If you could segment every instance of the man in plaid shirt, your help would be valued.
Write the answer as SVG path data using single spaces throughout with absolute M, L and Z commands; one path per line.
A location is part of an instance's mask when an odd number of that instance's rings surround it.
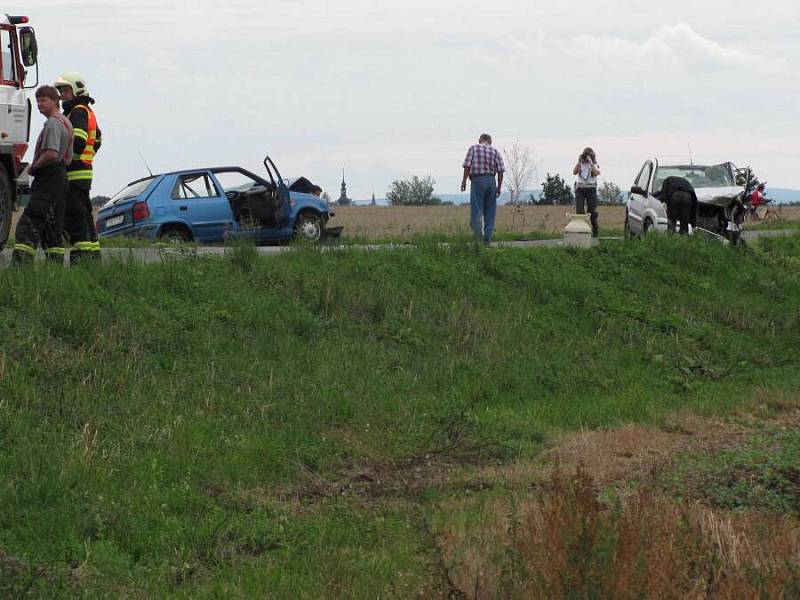
M 491 135 L 483 133 L 479 139 L 479 143 L 471 146 L 468 151 L 463 164 L 463 177 L 461 187 L 462 192 L 466 190 L 466 180 L 470 178 L 470 197 L 471 211 L 470 226 L 477 238 L 483 239 L 486 244 L 491 243 L 495 220 L 497 198 L 500 194 L 505 168 L 501 154 L 492 145 Z M 495 176 L 498 178 L 495 184 Z

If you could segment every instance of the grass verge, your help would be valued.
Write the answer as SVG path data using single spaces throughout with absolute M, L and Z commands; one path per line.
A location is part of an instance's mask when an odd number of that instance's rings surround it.
M 405 252 L 322 252 L 310 247 L 267 259 L 242 246 L 226 259 L 198 258 L 150 266 L 121 262 L 63 270 L 45 264 L 0 273 L 0 471 L 2 592 L 50 596 L 410 597 L 455 594 L 448 556 L 441 541 L 443 508 L 474 496 L 488 503 L 526 485 L 505 475 L 476 481 L 471 472 L 534 462 L 555 432 L 602 428 L 631 422 L 657 424 L 676 409 L 722 415 L 750 402 L 755 392 L 772 396 L 798 387 L 797 363 L 800 237 L 770 240 L 747 254 L 700 241 L 657 236 L 637 243 L 606 245 L 590 250 L 481 249 L 470 244 L 443 247 L 433 242 Z M 511 595 L 526 593 L 526 582 L 512 578 Z M 473 511 L 444 510 L 454 520 Z M 496 546 L 522 553 L 515 544 Z

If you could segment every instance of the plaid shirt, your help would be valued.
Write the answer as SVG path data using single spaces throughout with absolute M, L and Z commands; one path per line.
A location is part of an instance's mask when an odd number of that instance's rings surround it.
M 470 147 L 467 153 L 463 164 L 463 168 L 470 168 L 470 176 L 492 175 L 505 172 L 505 166 L 501 154 L 494 147 L 484 144 L 475 144 Z

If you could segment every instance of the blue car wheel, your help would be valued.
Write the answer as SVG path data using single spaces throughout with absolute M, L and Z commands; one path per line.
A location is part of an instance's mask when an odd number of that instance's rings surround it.
M 300 214 L 296 220 L 294 228 L 294 236 L 296 240 L 303 240 L 311 242 L 315 242 L 320 240 L 322 236 L 323 226 L 322 216 L 316 213 L 305 212 Z
M 159 235 L 159 240 L 169 243 L 188 243 L 192 241 L 191 233 L 185 229 L 180 227 L 166 227 Z

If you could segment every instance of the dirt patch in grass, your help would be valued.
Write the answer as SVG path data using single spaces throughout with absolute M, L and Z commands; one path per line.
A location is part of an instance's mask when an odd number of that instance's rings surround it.
M 549 450 L 531 460 L 507 460 L 507 449 L 490 441 L 457 440 L 451 447 L 392 460 L 383 458 L 355 460 L 336 472 L 324 474 L 302 463 L 296 464 L 300 474 L 297 484 L 281 489 L 255 489 L 232 491 L 219 486 L 209 487 L 205 492 L 223 504 L 238 511 L 250 512 L 269 500 L 305 505 L 336 497 L 345 497 L 372 502 L 382 502 L 393 498 L 415 502 L 426 492 L 465 494 L 497 488 L 516 490 L 546 489 L 556 468 L 563 473 L 573 473 L 580 469 L 599 488 L 613 487 L 623 493 L 658 472 L 669 469 L 681 452 L 713 453 L 742 446 L 766 421 L 786 427 L 800 427 L 800 397 L 785 396 L 756 402 L 753 409 L 728 417 L 706 417 L 690 414 L 674 415 L 664 419 L 659 426 L 627 425 L 606 429 L 561 434 L 554 439 Z
M 480 468 L 492 463 L 502 464 L 501 456 L 507 452 L 504 448 L 488 441 L 472 442 L 463 441 L 448 448 L 392 460 L 382 459 L 363 460 L 354 462 L 341 471 L 331 476 L 324 476 L 301 465 L 301 484 L 288 492 L 290 496 L 304 502 L 333 497 L 351 497 L 377 503 L 393 497 L 415 501 L 420 494 L 433 490 L 441 492 L 485 489 L 489 482 L 471 478 L 465 474 L 465 468 Z

